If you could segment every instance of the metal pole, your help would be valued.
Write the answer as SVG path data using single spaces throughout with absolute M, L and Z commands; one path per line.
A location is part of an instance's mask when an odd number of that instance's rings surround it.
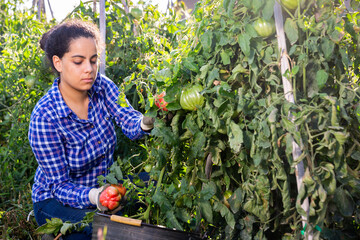
M 106 25 L 105 4 L 105 0 L 100 0 L 100 34 L 102 45 L 100 56 L 100 67 L 99 71 L 101 74 L 105 74 L 105 70 L 106 52 Z
M 283 75 L 290 67 L 288 59 L 287 52 L 285 36 L 283 23 L 283 19 L 281 5 L 276 0 L 275 2 L 274 9 L 274 13 L 276 29 L 279 50 L 281 54 L 281 58 L 280 62 L 281 66 L 282 82 L 283 82 L 285 98 L 288 102 L 295 103 L 293 92 L 294 91 L 292 87 L 291 82 Z M 299 192 L 301 185 L 303 181 L 304 173 L 305 173 L 303 161 L 296 165 L 295 170 L 297 186 Z M 300 147 L 293 139 L 292 144 L 293 149 L 292 152 L 293 159 L 299 158 L 302 152 Z M 309 201 L 307 197 L 301 205 L 301 206 L 308 215 L 309 211 Z M 313 234 L 311 230 L 306 234 L 305 232 L 305 238 L 309 240 L 313 240 Z M 303 221 L 302 222 L 303 228 L 307 222 L 308 216 L 302 216 Z M 288 117 L 294 123 L 294 116 L 290 113 Z

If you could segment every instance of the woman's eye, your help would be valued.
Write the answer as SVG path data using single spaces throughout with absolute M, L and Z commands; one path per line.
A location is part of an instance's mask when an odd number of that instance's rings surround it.
M 97 61 L 91 61 L 91 64 L 97 64 Z
M 74 62 L 74 64 L 79 65 L 83 62 Z

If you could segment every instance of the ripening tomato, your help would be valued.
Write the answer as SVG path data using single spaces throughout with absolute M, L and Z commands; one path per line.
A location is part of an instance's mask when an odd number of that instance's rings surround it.
M 114 188 L 118 188 L 117 189 L 120 193 L 122 197 L 124 197 L 126 193 L 127 190 L 126 189 L 122 184 L 117 184 L 119 185 L 115 184 L 111 184 L 111 186 L 116 187 Z
M 203 87 L 197 84 L 187 89 L 182 91 L 180 98 L 180 104 L 183 109 L 188 110 L 194 111 L 198 109 L 197 108 L 202 106 L 204 103 L 204 98 L 200 93 L 203 89 Z
M 162 94 L 156 95 L 155 96 L 155 105 L 160 109 L 164 111 L 168 111 L 168 109 L 166 107 L 168 103 L 164 100 L 164 96 L 167 94 L 164 92 L 160 93 Z
M 100 203 L 104 206 L 108 208 L 109 210 L 113 210 L 119 206 L 120 205 L 120 201 L 122 197 L 120 193 L 116 187 L 110 186 L 105 189 L 105 190 L 101 192 L 99 199 Z
M 281 3 L 288 9 L 293 10 L 297 8 L 298 4 L 298 0 L 281 0 Z
M 259 36 L 264 37 L 268 37 L 275 33 L 275 24 L 273 19 L 269 20 L 271 21 L 266 21 L 266 20 L 262 18 L 258 18 L 253 24 L 254 27 Z

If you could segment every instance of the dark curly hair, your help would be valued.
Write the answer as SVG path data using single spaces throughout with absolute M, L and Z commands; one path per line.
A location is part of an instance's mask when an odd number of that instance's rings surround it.
M 44 33 L 40 41 L 40 47 L 44 50 L 52 68 L 59 74 L 56 70 L 53 63 L 52 59 L 54 55 L 58 56 L 61 59 L 69 50 L 70 42 L 75 39 L 82 37 L 94 39 L 98 49 L 101 47 L 100 40 L 100 35 L 98 27 L 94 23 L 82 20 L 72 19 L 58 25 L 49 30 L 48 32 Z

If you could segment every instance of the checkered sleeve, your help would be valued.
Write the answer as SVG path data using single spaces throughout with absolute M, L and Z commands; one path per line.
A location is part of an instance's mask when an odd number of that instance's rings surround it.
M 111 80 L 107 78 L 102 78 L 102 86 L 105 90 L 105 100 L 107 108 L 110 113 L 114 118 L 117 125 L 121 127 L 123 132 L 129 139 L 134 140 L 139 139 L 148 133 L 143 131 L 140 126 L 143 116 L 140 112 L 135 110 L 130 104 L 127 99 L 125 99 L 127 103 L 127 107 L 122 107 L 117 103 L 119 96 L 119 90 L 115 83 L 111 81 Z
M 65 205 L 77 208 L 82 208 L 92 206 L 89 200 L 88 196 L 90 188 L 85 186 L 72 184 L 69 177 L 69 171 L 66 162 L 64 144 L 60 135 L 51 122 L 45 119 L 45 117 L 37 115 L 38 116 L 32 116 L 29 128 L 29 142 L 43 174 L 45 175 L 42 183 L 44 188 L 49 190 L 53 196 Z

